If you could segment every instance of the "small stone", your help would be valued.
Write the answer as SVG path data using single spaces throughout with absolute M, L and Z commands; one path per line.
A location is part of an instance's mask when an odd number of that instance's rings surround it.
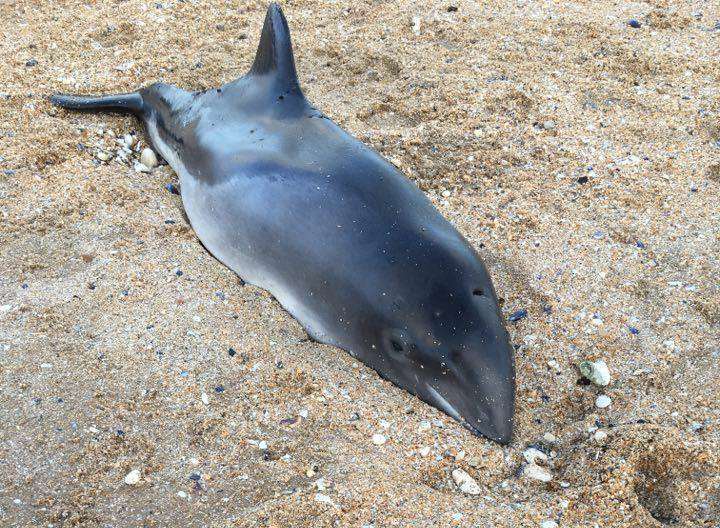
M 556 125 L 555 121 L 551 120 L 547 120 L 543 122 L 542 125 L 545 130 L 551 130 L 555 129 Z
M 628 25 L 633 28 L 637 28 L 636 29 L 641 27 L 641 23 L 637 20 L 636 19 L 632 19 L 628 21 Z
M 548 470 L 533 463 L 531 463 L 524 466 L 522 472 L 522 476 L 528 479 L 535 480 L 543 482 L 550 482 L 553 478 L 552 474 Z
M 208 405 L 210 403 L 208 394 L 204 392 L 202 392 L 201 395 L 201 400 L 203 404 Z
M 548 443 L 553 444 L 557 442 L 557 437 L 551 433 L 548 432 L 543 435 L 543 441 Z
M 471 495 L 477 495 L 482 491 L 476 481 L 467 473 L 461 469 L 456 469 L 452 471 L 452 477 L 456 484 L 463 493 Z
M 419 36 L 421 32 L 421 17 L 417 16 L 416 16 L 412 18 L 412 22 L 411 24 L 413 32 L 416 36 Z
M 599 395 L 596 400 L 595 404 L 597 408 L 601 409 L 605 409 L 611 405 L 612 401 L 610 397 L 606 395 Z
M 30 59 L 24 64 L 28 67 L 33 67 L 37 65 L 38 63 L 39 62 L 35 59 Z
M 134 168 L 135 171 L 139 173 L 150 173 L 151 169 L 144 164 L 142 163 L 135 163 Z
M 540 528 L 558 528 L 558 523 L 552 520 L 545 520 L 547 521 L 543 521 L 540 525 Z
M 468 459 L 468 465 L 469 465 L 474 468 L 479 468 L 481 465 L 482 461 L 480 457 L 474 456 Z
M 152 169 L 158 166 L 158 159 L 155 153 L 152 149 L 148 148 L 144 148 L 141 153 L 140 157 L 140 161 L 142 164 L 150 169 Z
M 607 365 L 604 360 L 599 360 L 595 361 L 584 361 L 579 364 L 579 369 L 583 377 L 584 377 L 596 385 L 601 386 L 605 386 L 609 385 L 611 378 L 608 366 Z
M 532 447 L 527 449 L 523 452 L 523 456 L 528 464 L 536 464 L 537 460 L 544 462 L 548 461 L 548 456 L 544 452 Z
M 421 421 L 418 427 L 418 431 L 422 433 L 427 431 L 431 429 L 431 425 L 430 422 L 426 421 Z
M 165 185 L 166 190 L 167 190 L 172 194 L 178 195 L 181 193 L 180 192 L 174 184 L 170 183 L 169 183 Z
M 383 445 L 387 440 L 385 436 L 381 434 L 377 433 L 372 436 L 372 443 L 378 446 Z
M 430 452 L 431 448 L 428 446 L 424 446 L 426 447 L 422 447 L 419 451 L 419 454 L 423 457 L 427 457 Z
M 602 444 L 607 439 L 608 435 L 605 431 L 599 430 L 595 432 L 593 436 L 593 440 L 597 443 Z
M 516 322 L 528 316 L 528 312 L 524 309 L 520 309 L 510 315 L 508 319 L 511 322 Z
M 308 418 L 309 413 L 307 409 L 301 409 L 298 413 L 298 414 L 301 418 L 306 419 Z
M 449 190 L 445 190 L 440 194 L 445 198 L 447 198 L 451 196 L 451 192 Z
M 139 483 L 141 477 L 141 473 L 139 469 L 135 469 L 131 471 L 125 476 L 124 481 L 127 485 L 134 485 L 138 483 Z
M 96 153 L 96 158 L 102 161 L 109 161 L 113 156 L 114 155 L 110 152 L 104 151 L 99 149 Z
M 316 502 L 325 503 L 333 506 L 335 505 L 331 498 L 329 496 L 319 493 L 318 492 L 315 496 L 315 500 Z
M 188 496 L 186 492 L 182 491 L 178 491 L 177 496 L 183 499 L 186 499 Z
M 261 441 L 258 443 L 258 447 L 259 449 L 264 451 L 268 449 L 268 445 L 266 441 Z

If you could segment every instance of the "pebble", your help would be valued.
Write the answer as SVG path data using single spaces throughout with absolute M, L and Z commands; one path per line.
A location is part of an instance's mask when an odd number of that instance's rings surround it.
M 139 173 L 150 173 L 151 169 L 144 164 L 142 163 L 135 163 L 134 168 L 135 171 Z
M 551 120 L 545 120 L 542 125 L 544 129 L 549 130 L 553 130 L 556 126 L 556 125 L 555 121 Z
M 612 401 L 610 397 L 606 395 L 599 395 L 596 400 L 595 404 L 597 408 L 601 409 L 605 409 L 611 405 Z
M 481 465 L 482 461 L 480 457 L 474 456 L 468 459 L 468 465 L 469 465 L 474 468 L 479 468 Z
M 463 493 L 471 495 L 477 495 L 482 491 L 476 481 L 467 473 L 461 469 L 456 469 L 452 471 L 452 477 L 456 484 Z
M 449 190 L 445 190 L 440 194 L 445 198 L 447 198 L 451 196 L 451 192 Z
M 141 474 L 140 470 L 136 469 L 135 469 L 131 471 L 125 476 L 124 481 L 127 485 L 133 485 L 137 484 L 140 480 L 141 476 Z
M 385 436 L 381 434 L 377 433 L 372 436 L 372 443 L 379 446 L 385 444 L 387 440 Z
M 420 455 L 423 457 L 427 457 L 430 452 L 431 448 L 429 446 L 425 446 L 419 450 Z
M 632 19 L 628 21 L 628 25 L 633 28 L 637 28 L 636 29 L 641 27 L 641 23 L 637 20 L 636 19 Z
M 548 456 L 544 452 L 532 447 L 527 449 L 523 452 L 523 456 L 528 464 L 535 464 L 539 460 L 545 463 L 548 459 Z
M 183 491 L 178 491 L 177 496 L 184 499 L 188 497 L 187 493 Z
M 604 360 L 599 360 L 595 361 L 584 361 L 580 363 L 579 368 L 582 375 L 584 377 L 597 386 L 605 386 L 609 385 L 611 378 L 609 369 Z
M 101 150 L 96 151 L 96 158 L 102 161 L 108 161 L 112 158 L 113 154 L 109 152 Z
M 140 158 L 140 163 L 150 169 L 152 169 L 158 166 L 158 159 L 155 153 L 152 149 L 148 148 L 144 148 L 141 153 Z
M 593 438 L 594 441 L 600 444 L 605 442 L 604 441 L 607 439 L 608 435 L 605 431 L 599 430 L 594 433 Z
M 556 373 L 558 374 L 562 373 L 562 370 L 559 364 L 556 360 L 551 360 L 547 362 L 547 366 Z
M 418 431 L 421 432 L 425 432 L 431 429 L 431 425 L 429 421 L 421 421 L 418 427 Z
M 201 400 L 205 405 L 209 405 L 209 403 L 210 403 L 208 394 L 204 392 L 202 392 L 201 396 Z
M 558 528 L 558 523 L 552 520 L 545 520 L 547 521 L 543 521 L 540 525 L 540 528 Z
M 268 445 L 266 441 L 260 441 L 258 444 L 258 448 L 263 451 L 268 449 Z
M 165 189 L 169 191 L 171 193 L 177 195 L 181 194 L 180 193 L 176 186 L 174 184 L 170 183 L 169 183 L 165 185 Z
M 557 442 L 557 437 L 551 433 L 548 432 L 543 435 L 543 441 L 552 444 Z
M 515 322 L 527 317 L 528 313 L 526 309 L 521 309 L 511 314 L 508 318 L 510 322 Z
M 552 474 L 548 470 L 533 463 L 531 463 L 524 466 L 522 472 L 522 476 L 528 479 L 541 481 L 542 482 L 550 482 L 553 478 Z
M 315 496 L 315 500 L 316 502 L 325 503 L 333 506 L 335 505 L 331 498 L 329 496 L 319 493 L 318 492 Z

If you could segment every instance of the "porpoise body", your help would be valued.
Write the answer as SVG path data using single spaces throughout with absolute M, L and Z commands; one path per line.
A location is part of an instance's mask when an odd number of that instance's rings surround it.
M 308 102 L 298 83 L 287 23 L 278 4 L 269 5 L 256 58 L 248 74 L 220 88 L 192 93 L 160 82 L 130 94 L 97 97 L 53 95 L 52 103 L 72 109 L 132 112 L 143 120 L 153 146 L 179 175 L 183 204 L 194 231 L 210 253 L 248 282 L 268 290 L 317 341 L 343 348 L 387 379 L 455 418 L 475 433 L 503 443 L 511 441 L 515 384 L 513 352 L 490 277 L 478 254 L 415 185 L 376 152 L 345 132 Z

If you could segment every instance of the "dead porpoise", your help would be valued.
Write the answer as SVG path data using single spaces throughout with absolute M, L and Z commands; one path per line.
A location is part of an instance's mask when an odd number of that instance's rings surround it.
M 303 326 L 315 340 L 344 349 L 389 380 L 461 422 L 472 431 L 504 444 L 511 441 L 515 382 L 513 352 L 489 274 L 477 253 L 413 183 L 373 150 L 348 134 L 308 102 L 299 87 L 287 23 L 278 4 L 269 5 L 255 61 L 246 75 L 217 89 L 191 93 L 162 82 L 129 94 L 96 97 L 54 95 L 52 103 L 70 109 L 131 112 L 143 120 L 153 146 L 179 175 L 182 199 L 188 218 L 204 247 L 247 282 L 268 290 Z

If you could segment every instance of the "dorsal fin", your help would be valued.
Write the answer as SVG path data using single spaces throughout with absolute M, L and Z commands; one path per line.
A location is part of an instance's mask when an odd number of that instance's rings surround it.
M 297 79 L 289 30 L 287 22 L 279 5 L 274 2 L 269 5 L 264 23 L 256 56 L 250 73 L 260 75 L 275 75 L 281 82 L 289 87 L 297 87 L 299 84 Z

